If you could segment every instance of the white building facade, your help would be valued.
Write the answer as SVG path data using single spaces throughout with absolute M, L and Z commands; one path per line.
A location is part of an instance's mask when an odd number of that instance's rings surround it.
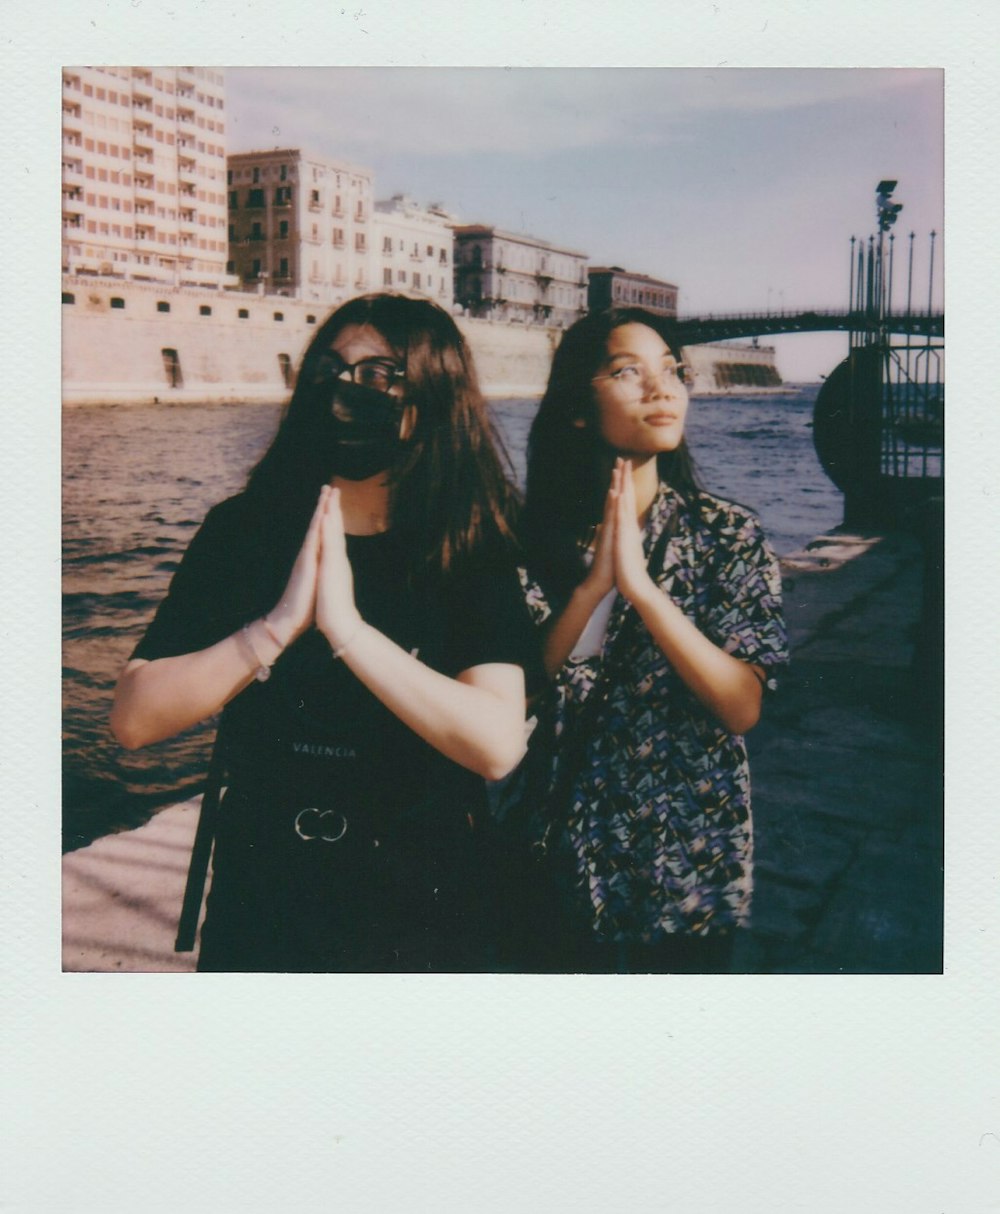
M 227 284 L 225 91 L 222 71 L 209 68 L 80 67 L 62 69 L 62 266 L 65 273 L 101 275 L 174 284 L 222 287 Z
M 455 229 L 455 301 L 474 317 L 566 328 L 585 313 L 588 287 L 586 254 L 556 246 L 532 236 L 508 232 L 488 225 L 457 225 Z
M 390 290 L 428 298 L 450 311 L 454 301 L 454 241 L 452 229 L 455 219 L 438 204 L 423 208 L 407 195 L 399 194 L 388 200 L 375 202 L 373 231 L 377 266 L 373 288 L 383 290 Z
M 373 176 L 370 170 L 311 154 L 298 149 L 277 149 L 269 151 L 233 154 L 228 159 L 229 268 L 244 288 L 285 295 L 324 304 L 336 304 L 373 288 Z

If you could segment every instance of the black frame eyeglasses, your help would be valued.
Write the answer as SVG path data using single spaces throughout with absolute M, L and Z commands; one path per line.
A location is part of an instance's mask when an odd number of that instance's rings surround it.
M 335 354 L 326 356 L 318 370 L 318 381 L 328 383 L 343 379 L 346 373 L 351 382 L 365 388 L 387 394 L 396 384 L 405 380 L 405 371 L 390 359 L 377 357 L 364 358 L 353 364 L 349 364 Z

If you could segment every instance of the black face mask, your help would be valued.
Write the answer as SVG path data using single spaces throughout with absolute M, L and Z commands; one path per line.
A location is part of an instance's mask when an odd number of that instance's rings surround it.
M 352 382 L 338 380 L 331 385 L 328 400 L 328 430 L 331 440 L 332 473 L 353 481 L 366 479 L 393 466 L 398 456 L 401 445 L 400 431 L 404 407 L 402 400 L 391 394 L 360 386 Z

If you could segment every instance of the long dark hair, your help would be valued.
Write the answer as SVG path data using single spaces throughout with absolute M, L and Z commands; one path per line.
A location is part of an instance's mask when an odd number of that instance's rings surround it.
M 565 599 L 586 572 L 579 545 L 590 536 L 602 516 L 610 472 L 608 452 L 599 437 L 592 380 L 607 357 L 607 341 L 614 330 L 628 324 L 642 324 L 660 335 L 677 356 L 680 351 L 665 319 L 640 308 L 612 308 L 587 314 L 566 331 L 555 353 L 548 383 L 530 432 L 528 446 L 526 495 L 522 533 L 533 573 L 556 599 Z M 701 490 L 686 442 L 683 438 L 675 450 L 657 455 L 658 475 L 696 509 Z M 583 427 L 574 424 L 581 418 L 588 424 Z
M 301 532 L 320 488 L 329 476 L 329 440 L 326 436 L 326 398 L 317 373 L 320 361 L 345 327 L 369 325 L 386 340 L 405 371 L 405 404 L 415 406 L 415 425 L 395 467 L 391 469 L 393 530 L 405 532 L 411 576 L 442 575 L 470 559 L 483 559 L 513 546 L 512 517 L 516 503 L 515 492 L 505 472 L 506 457 L 489 420 L 468 347 L 452 317 L 434 302 L 386 293 L 359 296 L 336 309 L 317 330 L 302 359 L 291 400 L 274 441 L 248 479 L 246 494 Z

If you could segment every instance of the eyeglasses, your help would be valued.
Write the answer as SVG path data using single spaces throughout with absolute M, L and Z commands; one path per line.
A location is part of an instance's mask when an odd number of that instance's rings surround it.
M 653 381 L 667 387 L 686 382 L 687 367 L 683 364 L 673 364 L 665 366 L 658 371 L 651 370 L 638 363 L 629 363 L 618 367 L 612 372 L 592 377 L 591 383 L 603 380 L 609 380 L 621 387 L 633 392 L 637 389 L 642 392 L 648 382 Z
M 320 383 L 343 379 L 345 375 L 355 384 L 378 392 L 387 393 L 398 382 L 405 379 L 405 372 L 390 360 L 381 358 L 370 358 L 360 360 L 354 364 L 349 364 L 334 353 L 324 357 L 318 371 L 317 377 Z

